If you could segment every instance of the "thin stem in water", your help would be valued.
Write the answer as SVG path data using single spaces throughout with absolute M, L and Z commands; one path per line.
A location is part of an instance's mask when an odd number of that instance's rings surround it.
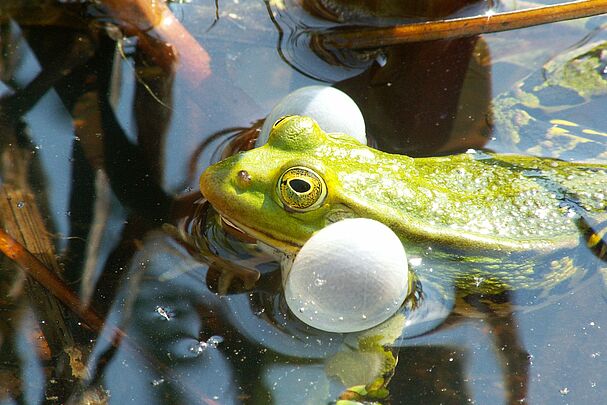
M 592 16 L 607 13 L 607 0 L 580 0 L 562 4 L 470 17 L 420 23 L 398 25 L 389 27 L 360 27 L 345 29 L 333 29 L 313 34 L 312 42 L 320 44 L 324 49 L 366 49 L 405 43 L 464 37 L 487 33 L 511 30 L 544 24 Z

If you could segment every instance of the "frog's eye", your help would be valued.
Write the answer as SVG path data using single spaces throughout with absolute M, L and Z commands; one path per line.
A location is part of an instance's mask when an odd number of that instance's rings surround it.
M 310 169 L 305 167 L 296 166 L 288 169 L 280 176 L 277 185 L 277 192 L 281 200 L 284 205 L 285 209 L 298 212 L 303 212 L 312 210 L 320 206 L 324 201 L 327 194 L 327 190 L 325 182 L 317 173 Z
M 272 127 L 272 129 L 274 129 L 278 127 L 281 123 L 283 123 L 293 117 L 292 115 L 287 115 L 279 118 L 275 121 Z

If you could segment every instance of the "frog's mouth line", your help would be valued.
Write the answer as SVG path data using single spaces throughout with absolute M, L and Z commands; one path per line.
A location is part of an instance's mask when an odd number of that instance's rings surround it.
M 221 223 L 222 228 L 228 233 L 233 236 L 245 242 L 249 243 L 253 243 L 257 242 L 257 239 L 252 237 L 251 235 L 246 232 L 222 215 L 220 215 Z
M 248 227 L 237 222 L 221 213 L 219 213 L 222 222 L 222 226 L 228 233 L 248 243 L 261 243 L 275 249 L 282 256 L 295 254 L 300 250 L 301 246 L 290 244 L 287 242 L 277 239 L 273 236 Z

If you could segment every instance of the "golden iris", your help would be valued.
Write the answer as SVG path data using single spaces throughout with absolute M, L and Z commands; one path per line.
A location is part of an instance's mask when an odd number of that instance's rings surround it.
M 299 212 L 305 212 L 319 207 L 325 200 L 327 193 L 325 181 L 315 172 L 307 167 L 296 166 L 285 170 L 278 180 L 277 187 L 277 191 L 281 201 L 286 209 Z

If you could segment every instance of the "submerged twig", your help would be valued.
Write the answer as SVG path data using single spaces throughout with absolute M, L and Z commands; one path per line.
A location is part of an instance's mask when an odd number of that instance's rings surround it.
M 104 321 L 91 308 L 83 308 L 80 300 L 76 294 L 68 288 L 61 279 L 51 271 L 37 258 L 22 245 L 1 229 L 0 230 L 0 251 L 5 255 L 18 264 L 25 272 L 36 280 L 47 289 L 70 309 L 74 312 L 94 330 L 99 331 L 103 326 Z
M 538 25 L 592 16 L 607 13 L 607 0 L 580 0 L 562 4 L 470 17 L 420 23 L 399 25 L 388 27 L 359 27 L 347 29 L 335 29 L 313 34 L 311 42 L 320 44 L 323 48 L 342 49 L 364 49 L 413 42 L 465 37 L 479 34 L 511 30 Z

